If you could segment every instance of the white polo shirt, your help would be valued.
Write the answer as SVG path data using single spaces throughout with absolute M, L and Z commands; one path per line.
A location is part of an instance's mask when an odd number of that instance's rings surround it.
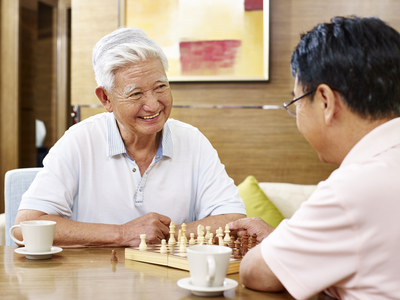
M 38 174 L 28 191 L 23 196 L 19 209 L 28 209 L 37 210 L 78 221 L 95 223 L 122 224 L 150 212 L 154 212 L 168 216 L 177 224 L 186 223 L 214 215 L 233 213 L 246 214 L 245 207 L 232 180 L 227 174 L 219 159 L 216 151 L 205 137 L 197 128 L 179 121 L 169 119 L 164 125 L 162 137 L 158 151 L 152 162 L 142 177 L 135 161 L 128 156 L 114 117 L 113 113 L 104 113 L 92 117 L 71 127 L 49 152 L 43 161 L 44 167 Z
M 316 190 L 291 218 L 282 222 L 273 233 L 262 242 L 261 248 L 264 260 L 286 288 L 297 299 L 306 299 L 323 290 L 339 299 L 347 300 L 352 299 L 400 299 L 400 217 L 400 118 L 396 118 L 376 128 L 360 140 L 348 154 L 338 169 L 324 182 L 319 183 Z

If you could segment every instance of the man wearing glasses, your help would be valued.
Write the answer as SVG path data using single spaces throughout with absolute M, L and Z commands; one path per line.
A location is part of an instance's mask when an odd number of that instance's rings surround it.
M 400 34 L 377 18 L 333 18 L 331 23 L 320 24 L 303 36 L 295 49 L 291 61 L 292 74 L 295 78 L 294 93 L 295 99 L 284 104 L 289 114 L 297 118 L 297 127 L 317 152 L 322 161 L 340 166 L 326 181 L 319 183 L 316 190 L 291 219 L 283 221 L 275 230 L 258 218 L 241 219 L 230 224 L 231 229 L 238 230 L 239 235 L 244 228 L 250 234 L 257 233 L 262 243 L 247 253 L 241 264 L 240 277 L 243 284 L 250 288 L 263 291 L 279 291 L 285 288 L 297 299 L 307 299 L 322 291 L 338 299 L 400 299 L 399 271 L 400 267 L 400 220 L 398 216 L 400 209 Z

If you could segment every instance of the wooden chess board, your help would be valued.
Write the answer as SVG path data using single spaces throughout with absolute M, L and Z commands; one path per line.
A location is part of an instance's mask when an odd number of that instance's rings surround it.
M 157 244 L 153 245 L 147 245 L 147 250 L 139 250 L 139 247 L 125 248 L 125 259 L 142 262 L 165 266 L 171 267 L 183 270 L 189 271 L 189 266 L 187 258 L 187 253 L 179 253 L 179 248 L 176 244 L 171 246 L 172 245 L 167 245 L 168 249 L 168 252 L 164 254 L 160 252 L 161 244 Z M 240 265 L 241 259 L 235 259 L 232 254 L 230 259 L 230 263 L 228 269 L 227 274 L 231 274 L 238 273 Z M 187 247 L 191 247 L 188 244 Z

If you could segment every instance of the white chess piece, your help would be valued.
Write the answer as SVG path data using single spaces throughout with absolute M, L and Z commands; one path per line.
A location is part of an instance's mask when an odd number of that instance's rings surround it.
M 181 242 L 182 232 L 182 231 L 180 228 L 178 232 L 177 246 L 179 247 Z
M 179 251 L 181 253 L 186 253 L 186 246 L 185 237 L 183 236 L 182 235 L 181 239 Z
M 210 233 L 209 236 L 208 244 L 211 245 L 213 245 L 213 233 Z
M 147 245 L 145 239 L 146 241 L 146 234 L 140 234 L 140 236 L 141 242 L 139 246 L 139 250 L 147 250 Z
M 162 245 L 160 249 L 160 253 L 164 254 L 168 252 L 167 244 L 165 239 L 162 239 L 161 243 Z
M 197 228 L 197 241 L 199 244 L 199 238 L 202 237 L 204 238 L 204 226 L 200 224 L 199 224 Z M 203 240 L 204 242 L 204 239 Z
M 183 236 L 185 240 L 185 245 L 187 242 L 186 231 L 187 225 L 184 223 L 183 222 L 181 226 L 182 230 L 182 236 Z
M 170 224 L 170 237 L 168 243 L 170 245 L 175 245 L 176 241 L 175 240 L 175 224 L 176 223 L 172 222 Z
M 194 238 L 194 233 L 190 233 L 190 236 L 189 245 L 195 245 L 196 243 L 195 239 Z
M 225 235 L 224 240 L 225 244 L 229 244 L 230 240 L 230 231 L 229 224 L 226 224 L 225 229 Z
M 212 226 L 206 226 L 206 231 L 205 240 L 208 241 L 210 237 L 211 227 Z
M 220 246 L 224 246 L 224 242 L 223 238 L 224 234 L 223 236 L 223 231 L 221 227 L 219 227 L 217 236 L 219 239 L 219 244 Z
M 204 236 L 200 236 L 199 238 L 198 236 L 198 243 L 199 245 L 203 245 L 204 243 L 205 236 L 204 238 Z

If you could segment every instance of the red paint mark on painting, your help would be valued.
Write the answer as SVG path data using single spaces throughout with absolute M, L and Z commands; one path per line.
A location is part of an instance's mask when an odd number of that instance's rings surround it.
M 182 75 L 213 75 L 230 73 L 234 66 L 238 48 L 242 45 L 240 40 L 222 40 L 220 41 L 207 41 L 185 42 L 180 42 L 180 58 Z
M 263 0 L 246 0 L 244 1 L 245 11 L 263 10 Z

